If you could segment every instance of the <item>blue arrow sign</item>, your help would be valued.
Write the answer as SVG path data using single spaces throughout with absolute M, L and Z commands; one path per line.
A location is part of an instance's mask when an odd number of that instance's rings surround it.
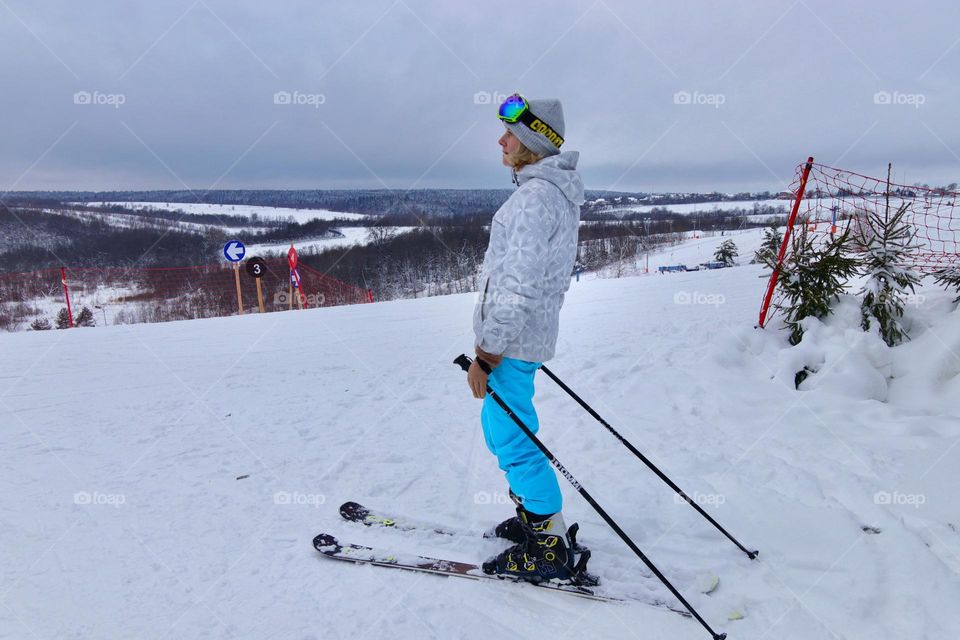
M 245 257 L 245 246 L 239 240 L 231 240 L 224 245 L 223 250 L 223 254 L 226 259 L 231 262 L 239 262 Z

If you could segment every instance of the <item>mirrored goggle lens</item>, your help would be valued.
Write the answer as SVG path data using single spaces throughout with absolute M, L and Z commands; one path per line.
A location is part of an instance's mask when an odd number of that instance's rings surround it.
M 510 96 L 500 107 L 499 112 L 500 118 L 508 122 L 515 122 L 527 107 L 525 100 L 518 95 Z

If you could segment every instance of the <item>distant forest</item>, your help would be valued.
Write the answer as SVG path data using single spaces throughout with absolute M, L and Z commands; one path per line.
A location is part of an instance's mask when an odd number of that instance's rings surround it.
M 325 190 L 219 190 L 207 192 L 183 190 L 131 191 L 49 191 L 15 192 L 4 196 L 4 202 L 10 205 L 27 203 L 45 203 L 53 206 L 63 202 L 170 202 L 265 206 L 292 208 L 319 208 L 337 211 L 377 215 L 414 214 L 423 215 L 466 215 L 495 212 L 514 190 L 506 189 L 433 189 L 397 190 L 375 189 Z M 586 190 L 587 201 L 602 198 L 608 202 L 643 205 L 650 204 L 675 204 L 770 199 L 776 195 L 769 192 L 711 193 L 677 193 L 661 194 L 614 192 L 603 190 Z

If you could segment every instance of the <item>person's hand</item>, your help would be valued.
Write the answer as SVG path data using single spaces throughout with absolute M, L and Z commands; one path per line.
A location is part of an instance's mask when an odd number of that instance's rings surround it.
M 468 370 L 467 378 L 468 384 L 475 399 L 483 399 L 486 394 L 486 389 L 488 374 L 480 367 L 479 362 L 475 359 L 471 364 Z

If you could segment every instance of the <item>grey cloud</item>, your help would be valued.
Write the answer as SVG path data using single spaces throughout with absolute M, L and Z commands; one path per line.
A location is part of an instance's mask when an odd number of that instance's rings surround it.
M 960 131 L 953 109 L 959 95 L 954 70 L 960 57 L 955 30 L 960 7 L 948 2 L 847 4 L 822 2 L 651 3 L 621 2 L 450 3 L 437 0 L 260 3 L 205 0 L 156 3 L 84 3 L 9 1 L 0 9 L 1 115 L 6 127 L 0 154 L 0 188 L 104 188 L 208 188 L 219 179 L 222 188 L 295 187 L 501 187 L 510 184 L 499 162 L 496 140 L 501 131 L 493 105 L 475 103 L 475 95 L 521 91 L 531 96 L 559 96 L 565 103 L 568 147 L 582 151 L 581 168 L 588 187 L 636 190 L 783 188 L 805 156 L 874 174 L 892 160 L 902 180 L 946 183 L 960 177 Z M 123 105 L 73 103 L 77 91 L 123 96 Z M 301 104 L 275 104 L 276 92 L 299 96 Z

